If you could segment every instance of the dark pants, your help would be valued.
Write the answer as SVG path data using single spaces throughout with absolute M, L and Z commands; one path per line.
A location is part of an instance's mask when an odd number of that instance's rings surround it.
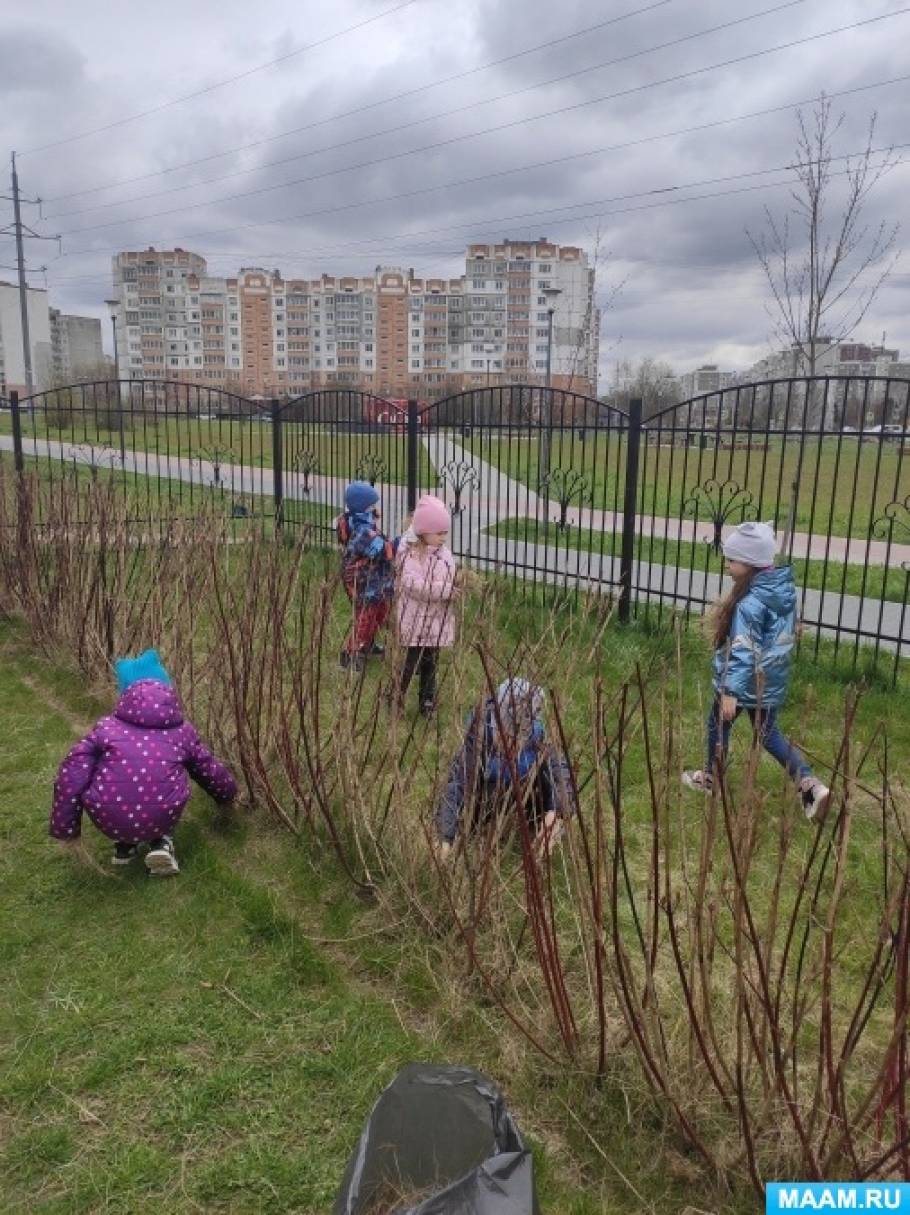
M 419 703 L 422 708 L 430 708 L 435 706 L 436 696 L 437 667 L 439 651 L 437 647 L 413 646 L 407 648 L 400 683 L 399 698 L 403 701 L 415 673 L 419 675 Z
M 813 774 L 802 755 L 779 730 L 777 723 L 777 708 L 770 707 L 759 709 L 746 709 L 753 726 L 754 735 L 764 748 L 787 772 L 795 782 Z M 720 700 L 718 699 L 712 708 L 707 725 L 707 765 L 705 771 L 713 775 L 715 761 L 722 766 L 726 758 L 733 721 L 722 722 Z M 743 709 L 737 707 L 735 720 Z

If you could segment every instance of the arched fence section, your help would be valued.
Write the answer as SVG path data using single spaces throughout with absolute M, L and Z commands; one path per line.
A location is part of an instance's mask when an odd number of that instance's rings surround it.
M 522 385 L 476 389 L 438 401 L 421 411 L 420 441 L 429 458 L 421 467 L 430 475 L 419 483 L 421 492 L 432 491 L 445 499 L 452 514 L 452 547 L 458 557 L 481 569 L 507 575 L 519 586 L 588 587 L 618 591 L 618 550 L 625 486 L 628 413 L 571 391 Z
M 728 527 L 748 518 L 774 524 L 786 560 L 793 564 L 800 598 L 800 617 L 815 655 L 825 639 L 833 641 L 835 658 L 845 657 L 854 670 L 862 656 L 897 672 L 900 654 L 909 652 L 908 589 L 910 562 L 910 381 L 875 377 L 813 377 L 735 386 L 660 410 L 643 420 L 636 529 L 635 613 L 660 619 L 671 609 L 700 612 L 720 594 L 723 564 L 720 542 Z
M 329 387 L 286 401 L 250 398 L 225 390 L 168 381 L 105 381 L 71 386 L 0 403 L 0 467 L 7 493 L 15 472 L 32 478 L 46 507 L 63 484 L 112 485 L 127 501 L 130 518 L 147 525 L 215 510 L 241 534 L 251 519 L 330 546 L 347 481 L 360 478 L 376 485 L 388 532 L 396 532 L 422 492 L 435 492 L 450 506 L 452 546 L 463 563 L 510 578 L 523 594 L 547 588 L 612 596 L 621 620 L 641 619 L 656 625 L 703 612 L 722 587 L 721 542 L 727 528 L 746 518 L 771 521 L 795 570 L 806 644 L 816 653 L 825 639 L 851 668 L 877 667 L 896 678 L 910 638 L 910 381 L 879 377 L 813 377 L 738 385 L 656 410 L 635 399 L 622 409 L 567 390 L 530 385 L 487 386 L 428 403 Z

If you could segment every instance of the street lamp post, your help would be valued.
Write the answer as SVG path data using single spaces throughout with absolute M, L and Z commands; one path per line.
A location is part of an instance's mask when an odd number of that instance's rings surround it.
M 553 408 L 551 383 L 552 375 L 552 355 L 554 316 L 558 297 L 562 292 L 560 288 L 550 287 L 540 290 L 548 301 L 547 313 L 548 319 L 547 338 L 546 373 L 545 379 L 547 404 L 546 423 L 542 429 L 540 452 L 540 473 L 542 483 L 549 474 L 550 462 L 551 433 L 553 422 Z
M 122 393 L 121 391 L 119 355 L 117 335 L 117 318 L 116 309 L 119 305 L 119 299 L 108 299 L 104 302 L 109 308 L 113 331 L 114 363 L 120 448 L 121 466 L 125 470 L 125 442 Z
M 486 385 L 489 390 L 490 384 L 490 375 L 491 359 L 496 350 L 495 345 L 491 344 L 484 345 L 484 352 L 486 356 Z

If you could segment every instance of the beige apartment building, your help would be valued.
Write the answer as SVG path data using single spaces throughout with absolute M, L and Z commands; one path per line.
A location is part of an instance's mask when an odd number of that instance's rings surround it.
M 415 277 L 412 270 L 379 266 L 372 276 L 285 280 L 277 269 L 243 268 L 235 278 L 212 278 L 202 257 L 181 249 L 120 253 L 113 263 L 121 373 L 134 379 L 161 378 L 229 389 L 248 396 L 296 396 L 312 390 L 344 387 L 391 397 L 435 398 L 466 389 L 514 383 L 544 384 L 549 370 L 552 385 L 595 396 L 599 319 L 594 299 L 594 274 L 582 249 L 541 241 L 470 245 L 466 251 L 465 274 L 457 279 Z

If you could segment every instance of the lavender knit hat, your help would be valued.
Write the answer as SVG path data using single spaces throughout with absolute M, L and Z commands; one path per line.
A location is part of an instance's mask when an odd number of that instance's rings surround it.
M 750 521 L 739 524 L 723 542 L 723 554 L 726 559 L 761 568 L 772 566 L 779 547 L 773 528 L 770 524 Z

